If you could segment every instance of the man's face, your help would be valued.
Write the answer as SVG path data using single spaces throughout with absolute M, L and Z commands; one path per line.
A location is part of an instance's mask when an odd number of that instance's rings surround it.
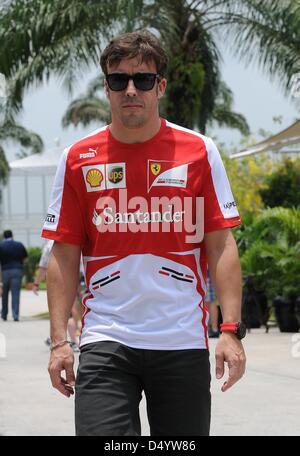
M 113 122 L 121 123 L 124 127 L 133 129 L 142 127 L 153 120 L 158 116 L 158 104 L 159 100 L 164 94 L 166 87 L 166 79 L 156 80 L 153 88 L 148 91 L 137 90 L 132 80 L 129 80 L 127 87 L 121 91 L 113 91 L 108 86 L 107 81 L 105 81 L 105 88 L 110 102 Z M 125 73 L 131 75 L 138 73 L 157 73 L 155 62 L 141 62 L 140 58 L 137 57 L 132 59 L 125 59 L 115 65 L 108 66 L 108 74 L 115 73 Z

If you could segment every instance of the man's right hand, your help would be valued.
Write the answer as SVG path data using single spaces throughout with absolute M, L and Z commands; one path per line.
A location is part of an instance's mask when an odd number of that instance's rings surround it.
M 75 386 L 74 361 L 74 356 L 73 351 L 70 346 L 67 344 L 60 347 L 55 348 L 51 353 L 48 369 L 53 388 L 54 387 L 61 393 L 67 397 L 69 397 L 74 394 L 73 386 Z M 62 371 L 65 371 L 65 379 L 61 375 Z

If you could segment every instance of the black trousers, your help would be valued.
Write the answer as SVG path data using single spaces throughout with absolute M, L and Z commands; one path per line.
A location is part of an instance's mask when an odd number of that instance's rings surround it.
M 131 348 L 117 342 L 106 341 L 84 345 L 81 350 L 80 361 L 76 380 L 75 397 L 75 413 L 76 435 L 81 436 L 93 435 L 98 436 L 141 436 L 141 429 L 139 413 L 139 404 L 144 390 L 146 398 L 148 419 L 152 436 L 175 435 L 205 436 L 209 435 L 211 402 L 210 387 L 210 374 L 209 353 L 206 349 L 170 350 L 151 350 Z

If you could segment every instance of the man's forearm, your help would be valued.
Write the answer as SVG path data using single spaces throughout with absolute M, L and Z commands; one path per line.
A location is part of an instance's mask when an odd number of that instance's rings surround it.
M 47 275 L 47 289 L 48 303 L 50 315 L 51 337 L 53 343 L 59 342 L 66 339 L 67 333 L 67 325 L 72 306 L 75 298 L 78 284 L 78 277 L 80 254 L 80 247 L 55 243 L 52 249 L 49 260 Z
M 39 285 L 46 277 L 47 271 L 47 269 L 43 267 L 39 267 L 36 273 L 35 279 L 34 283 Z
M 212 279 L 213 284 L 216 290 L 217 296 L 221 306 L 223 319 L 224 322 L 237 321 L 241 320 L 241 305 L 242 289 L 241 270 L 237 246 L 230 230 L 226 233 L 224 231 L 224 236 L 219 245 L 211 246 L 207 251 L 209 269 Z

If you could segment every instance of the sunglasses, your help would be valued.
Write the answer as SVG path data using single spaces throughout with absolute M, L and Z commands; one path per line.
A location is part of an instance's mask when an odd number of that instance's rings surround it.
M 132 80 L 136 89 L 143 91 L 148 91 L 153 89 L 156 79 L 160 78 L 159 74 L 153 73 L 136 73 L 131 75 L 124 73 L 113 73 L 106 76 L 106 80 L 110 89 L 113 91 L 122 91 L 126 89 L 128 85 L 129 80 Z

